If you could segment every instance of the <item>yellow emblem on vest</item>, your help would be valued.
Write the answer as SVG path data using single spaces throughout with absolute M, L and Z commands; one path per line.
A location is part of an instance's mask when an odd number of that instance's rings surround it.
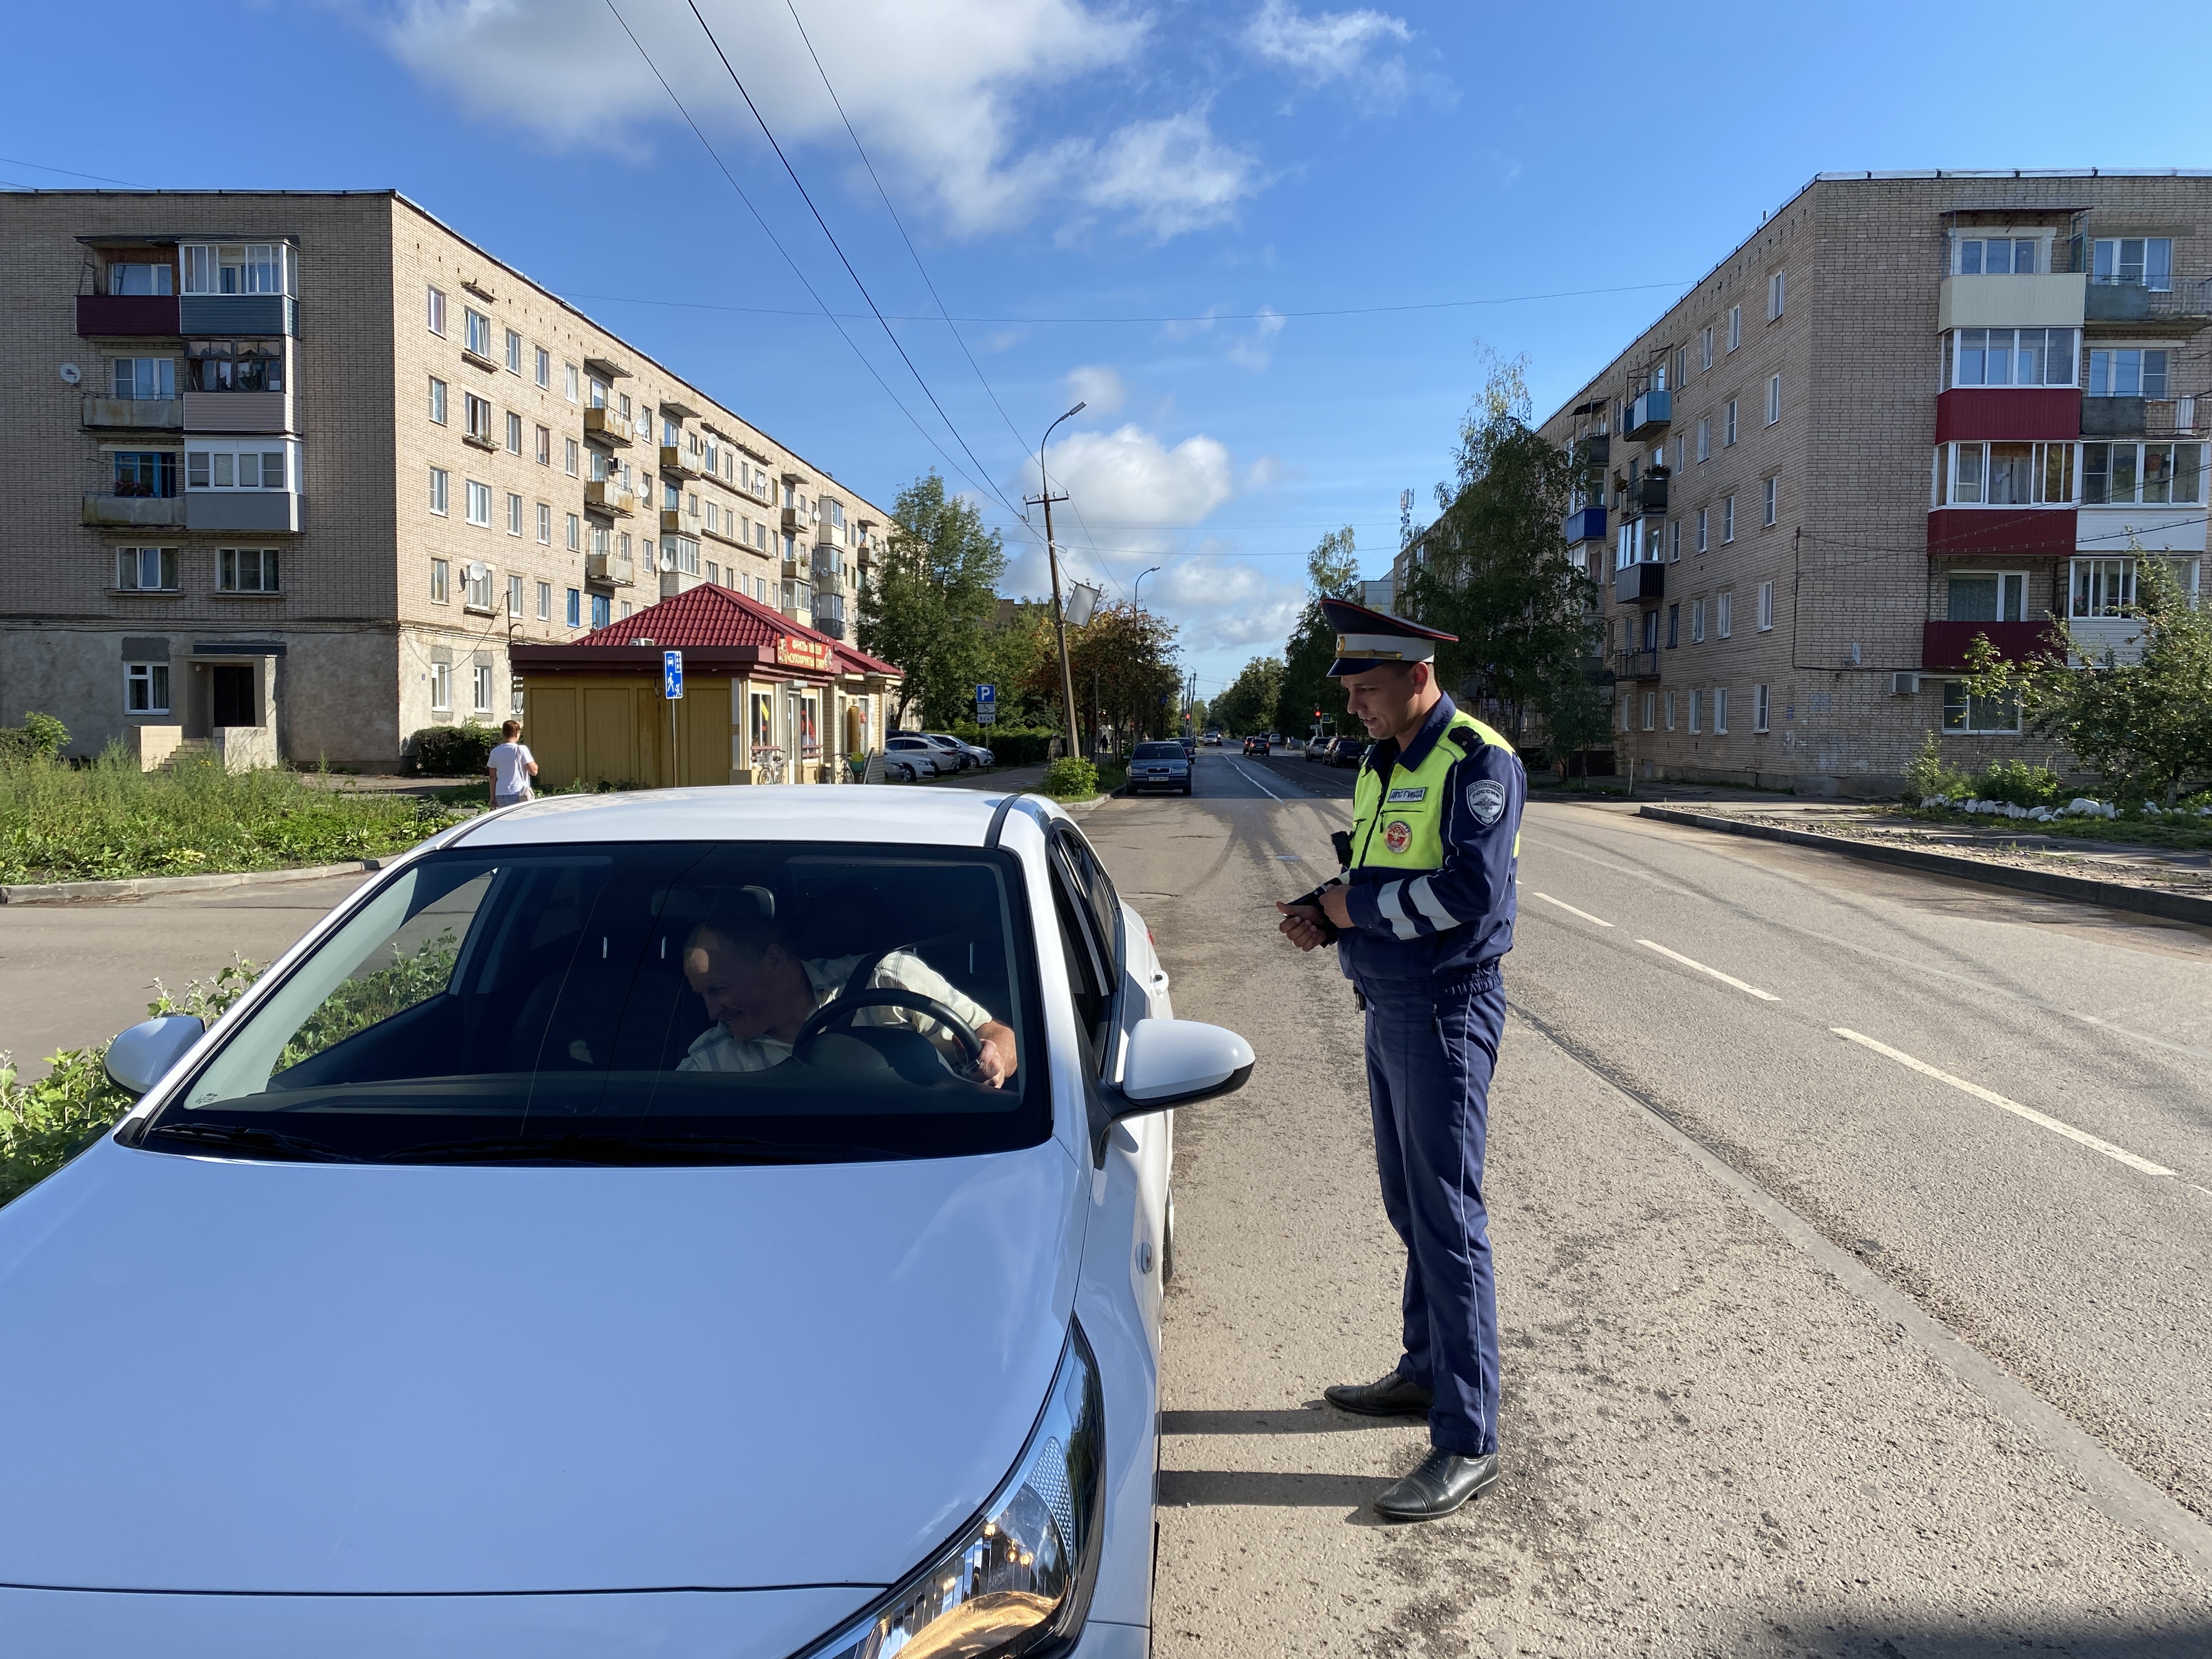
M 1405 852 L 1412 841 L 1412 830 L 1408 823 L 1401 818 L 1389 823 L 1385 830 L 1385 844 L 1390 853 L 1398 854 Z

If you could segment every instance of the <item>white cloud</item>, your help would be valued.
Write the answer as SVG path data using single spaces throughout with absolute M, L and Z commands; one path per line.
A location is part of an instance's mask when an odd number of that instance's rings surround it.
M 1404 20 L 1372 9 L 1304 15 L 1285 0 L 1267 0 L 1245 30 L 1245 44 L 1263 59 L 1291 70 L 1309 86 L 1318 87 L 1336 80 L 1359 83 L 1372 94 L 1394 100 L 1404 93 L 1407 79 L 1402 58 L 1376 59 L 1370 54 L 1389 41 L 1408 42 L 1412 33 Z
M 1115 533 L 1107 539 L 1122 543 L 1127 529 L 1189 526 L 1199 522 L 1235 495 L 1234 473 L 1227 447 L 1216 439 L 1197 434 L 1169 449 L 1151 432 L 1132 422 L 1110 432 L 1077 431 L 1054 442 L 1049 465 L 1055 483 L 1077 501 L 1083 518 L 1094 526 L 1110 526 Z
M 1088 405 L 1088 412 L 1102 416 L 1117 412 L 1125 400 L 1126 388 L 1118 373 L 1108 365 L 1085 365 L 1070 371 L 1065 378 L 1069 396 Z
M 1262 645 L 1278 649 L 1296 622 L 1305 599 L 1304 584 L 1270 575 L 1231 555 L 1203 550 L 1170 562 L 1157 578 L 1158 607 L 1182 629 L 1179 643 L 1193 653 L 1225 647 Z M 1152 604 L 1154 591 L 1147 587 L 1147 604 Z
M 873 160 L 894 181 L 928 198 L 949 229 L 970 235 L 1020 223 L 1054 198 L 1118 216 L 1159 239 L 1220 221 L 1256 187 L 1254 158 L 1214 138 L 1204 109 L 1038 142 L 1025 132 L 1024 112 L 1060 108 L 1042 95 L 1075 77 L 1131 65 L 1152 32 L 1148 16 L 1073 0 L 818 0 L 803 11 L 811 38 Z M 328 0 L 361 21 L 416 77 L 448 93 L 470 114 L 518 125 L 557 147 L 596 147 L 642 159 L 648 135 L 681 123 L 664 89 L 603 0 Z M 842 124 L 782 0 L 700 0 L 701 8 L 768 122 L 784 143 L 823 141 L 844 165 L 852 159 Z M 757 131 L 719 59 L 681 0 L 619 0 L 622 15 L 687 107 L 719 145 L 759 143 Z
M 1286 318 L 1263 306 L 1257 316 L 1252 335 L 1231 343 L 1224 354 L 1233 362 L 1255 372 L 1265 371 L 1272 362 L 1272 343 L 1285 326 Z

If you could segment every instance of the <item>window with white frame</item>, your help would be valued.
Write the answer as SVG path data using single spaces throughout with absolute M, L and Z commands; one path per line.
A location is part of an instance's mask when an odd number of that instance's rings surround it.
M 2137 561 L 2135 557 L 2081 557 L 2072 560 L 2069 617 L 2081 620 L 2125 617 L 2136 605 Z M 2195 558 L 2166 559 L 2166 564 L 2193 607 L 2197 601 L 2201 563 Z
M 450 602 L 450 562 L 441 558 L 434 558 L 430 562 L 429 593 L 432 603 L 443 605 Z
M 1715 597 L 1715 630 L 1717 639 L 1727 639 L 1732 637 L 1732 618 L 1733 599 L 1732 591 L 1725 590 Z
M 111 375 L 112 395 L 117 399 L 135 401 L 173 399 L 176 396 L 175 359 L 167 357 L 112 359 Z
M 1734 542 L 1735 532 L 1735 497 L 1732 495 L 1723 498 L 1722 541 L 1724 544 Z
M 185 244 L 180 248 L 184 293 L 188 295 L 297 295 L 295 251 L 285 242 L 211 245 Z
M 432 375 L 428 381 L 428 417 L 434 423 L 443 425 L 447 423 L 448 386 L 447 381 Z
M 574 363 L 566 363 L 564 367 L 564 392 L 566 400 L 573 404 L 579 401 L 580 369 Z
M 580 447 L 577 440 L 571 438 L 565 440 L 564 470 L 567 475 L 573 477 L 578 476 L 580 471 Z
M 581 591 L 574 587 L 565 588 L 565 625 L 571 628 L 579 628 L 582 626 Z
M 431 333 L 441 337 L 447 334 L 447 297 L 443 291 L 432 284 L 427 288 L 427 327 Z
M 290 471 L 287 455 L 296 447 L 288 440 L 240 439 L 228 441 L 187 439 L 186 483 L 190 490 L 285 490 Z
M 536 508 L 536 539 L 540 545 L 550 546 L 552 542 L 553 510 L 550 503 L 539 502 Z
M 1737 441 L 1737 402 L 1732 398 L 1724 405 L 1723 416 L 1723 428 L 1722 443 L 1723 447 L 1733 446 Z
M 428 505 L 431 514 L 445 516 L 448 512 L 449 474 L 447 470 L 433 466 L 428 469 Z
M 1763 735 L 1769 732 L 1771 707 L 1770 687 L 1765 684 L 1758 684 L 1753 687 L 1753 732 Z
M 167 264 L 120 262 L 107 266 L 108 285 L 105 291 L 112 295 L 171 295 L 174 294 L 174 268 Z
M 1965 680 L 1948 679 L 1943 683 L 1942 730 L 1947 733 L 1970 734 L 2016 734 L 2021 729 L 2020 711 L 2016 696 L 2009 692 L 1999 697 L 1972 696 Z
M 520 456 L 522 453 L 524 424 L 520 413 L 508 412 L 506 422 L 506 447 L 508 453 Z
M 1770 476 L 1762 481 L 1762 526 L 1773 527 L 1778 522 L 1778 477 Z
M 2119 348 L 2089 351 L 2089 374 L 2086 395 L 2091 398 L 2135 397 L 2163 399 L 2167 396 L 2169 352 L 2165 349 Z
M 569 514 L 566 515 L 566 538 L 565 544 L 567 550 L 573 552 L 580 550 L 580 532 L 581 521 L 578 514 Z
M 605 383 L 594 375 L 588 379 L 588 407 L 604 410 L 607 405 L 608 388 Z
M 1701 507 L 1696 510 L 1694 530 L 1695 551 L 1700 554 L 1705 553 L 1709 547 L 1709 519 L 1710 508 Z
M 175 548 L 146 547 L 119 547 L 116 549 L 116 589 L 125 592 L 175 592 L 179 587 L 178 551 Z
M 429 666 L 430 704 L 434 712 L 450 713 L 452 707 L 452 665 L 449 662 L 434 661 Z
M 1739 348 L 1741 343 L 1741 307 L 1739 304 L 1731 307 L 1728 314 L 1726 350 L 1731 353 Z
M 1655 730 L 1656 723 L 1656 693 L 1647 690 L 1642 696 L 1641 729 L 1649 732 Z
M 1954 236 L 1954 274 L 1967 275 L 2036 274 L 2042 262 L 2039 256 L 2039 237 L 1985 234 L 1974 236 Z
M 552 586 L 550 582 L 540 581 L 536 584 L 536 618 L 542 622 L 550 622 L 552 614 Z
M 510 491 L 507 496 L 507 532 L 510 536 L 520 537 L 525 533 L 524 519 L 524 500 L 520 495 Z
M 1691 643 L 1703 643 L 1705 636 L 1706 602 L 1702 599 L 1692 600 L 1691 606 Z
M 523 356 L 523 338 L 517 331 L 508 328 L 505 333 L 505 365 L 507 371 L 519 376 L 521 373 Z
M 493 441 L 491 428 L 491 404 L 485 399 L 465 392 L 465 426 L 467 435 L 487 446 Z
M 1947 577 L 1946 617 L 1948 621 L 2018 623 L 2027 621 L 2027 574 L 2023 572 L 1984 572 L 1954 571 Z
M 526 584 L 523 576 L 510 574 L 507 585 L 507 615 L 511 618 L 523 617 L 526 593 Z
M 1759 631 L 1770 631 L 1774 624 L 1774 584 L 1771 580 L 1759 583 L 1757 589 L 1757 627 Z
M 1663 694 L 1662 707 L 1663 726 L 1666 731 L 1671 732 L 1675 729 L 1676 715 L 1676 693 L 1670 690 Z
M 1782 377 L 1778 373 L 1771 376 L 1767 386 L 1764 423 L 1770 425 L 1778 422 L 1781 408 L 1781 396 Z
M 463 590 L 465 608 L 488 612 L 492 609 L 492 577 L 489 567 L 479 562 L 471 562 L 462 567 Z
M 1702 464 L 1710 460 L 1711 451 L 1711 421 L 1710 416 L 1699 419 L 1697 424 L 1695 456 L 1697 462 Z
M 1703 713 L 1702 693 L 1699 690 L 1692 689 L 1686 692 L 1687 720 L 1687 730 L 1692 734 L 1699 734 L 1702 731 L 1702 716 Z
M 1785 289 L 1784 274 L 1778 270 L 1769 275 L 1767 287 L 1767 317 L 1769 321 L 1778 319 L 1784 314 L 1785 301 Z
M 1700 338 L 1700 372 L 1710 371 L 1712 366 L 1714 358 L 1714 330 L 1710 325 L 1702 329 Z
M 1668 556 L 1669 562 L 1679 562 L 1681 556 L 1681 525 L 1679 519 L 1668 522 Z
M 551 460 L 551 434 L 550 428 L 543 425 L 535 427 L 534 459 L 538 465 L 550 466 Z
M 272 594 L 280 592 L 278 549 L 219 548 L 216 552 L 217 592 L 246 594 Z
M 2195 443 L 2087 442 L 2082 445 L 2082 505 L 2166 504 L 2201 504 L 2204 500 L 2204 446 Z
M 1711 692 L 1712 730 L 1716 735 L 1726 734 L 1728 731 L 1729 706 L 1729 693 L 1727 689 L 1717 687 Z
M 493 354 L 492 327 L 488 317 L 471 307 L 465 307 L 465 350 L 476 356 L 489 361 Z
M 465 509 L 467 522 L 474 526 L 489 528 L 492 521 L 492 490 L 489 484 L 475 480 L 467 480 L 465 483 Z
M 125 665 L 125 708 L 128 714 L 166 714 L 170 712 L 170 666 L 166 663 L 133 663 Z
M 542 389 L 550 389 L 550 354 L 545 349 L 538 347 L 534 353 L 534 383 Z
M 2172 240 L 2167 238 L 2099 238 L 2094 244 L 2091 283 L 2102 286 L 2139 286 L 2153 291 L 2169 291 L 2172 286 Z
M 2069 327 L 2036 328 L 1967 328 L 1953 330 L 1947 338 L 1944 387 L 2017 386 L 2071 386 L 2076 383 L 2079 357 L 2078 331 Z
M 2075 495 L 2075 447 L 2071 442 L 1975 441 L 1948 444 L 1937 449 L 1936 506 L 2009 506 L 2071 504 Z

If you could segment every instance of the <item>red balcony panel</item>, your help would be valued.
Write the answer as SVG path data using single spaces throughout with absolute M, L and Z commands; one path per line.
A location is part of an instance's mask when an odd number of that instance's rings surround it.
M 1930 556 L 1957 554 L 2070 556 L 2076 549 L 2076 511 L 2071 507 L 1956 507 L 1935 509 L 1929 514 L 1928 550 Z
M 1960 622 L 1930 620 L 1923 623 L 1923 667 L 1924 671 L 1965 669 L 1967 647 L 1975 637 L 1985 635 L 2001 657 L 2010 662 L 2025 662 L 2039 656 L 2064 656 L 2064 644 L 2048 622 Z
M 84 337 L 128 336 L 175 336 L 180 333 L 179 301 L 174 295 L 81 295 L 76 296 L 76 332 Z
M 1938 394 L 1936 441 L 1974 441 L 2072 440 L 2080 437 L 2081 393 L 2078 388 L 1957 388 Z

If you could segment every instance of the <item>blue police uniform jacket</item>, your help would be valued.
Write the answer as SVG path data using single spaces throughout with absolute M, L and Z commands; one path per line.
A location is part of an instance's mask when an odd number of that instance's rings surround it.
M 1345 975 L 1363 984 L 1423 980 L 1492 963 L 1512 946 L 1518 833 L 1526 793 L 1526 771 L 1512 748 L 1480 724 L 1459 717 L 1451 699 L 1442 696 L 1402 753 L 1393 738 L 1372 746 L 1361 771 L 1376 774 L 1376 811 L 1355 822 L 1347 899 L 1352 927 L 1340 936 L 1340 962 Z M 1411 867 L 1388 846 L 1395 834 L 1418 862 Z M 1392 800 L 1393 793 L 1422 792 L 1420 799 Z

